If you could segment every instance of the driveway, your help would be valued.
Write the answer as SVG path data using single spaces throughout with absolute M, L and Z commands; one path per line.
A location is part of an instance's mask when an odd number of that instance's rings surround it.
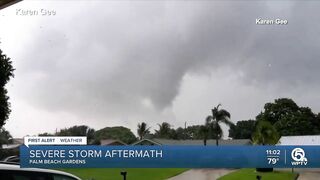
M 236 171 L 233 169 L 191 169 L 181 174 L 176 176 L 169 179 L 167 180 L 188 180 L 192 179 L 199 180 L 215 180 L 220 177 L 233 171 Z

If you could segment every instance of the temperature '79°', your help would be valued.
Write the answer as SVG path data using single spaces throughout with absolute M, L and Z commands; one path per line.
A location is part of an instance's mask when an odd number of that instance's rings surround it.
M 268 160 L 268 164 L 272 164 L 272 165 L 276 164 L 279 160 L 279 158 L 267 158 Z

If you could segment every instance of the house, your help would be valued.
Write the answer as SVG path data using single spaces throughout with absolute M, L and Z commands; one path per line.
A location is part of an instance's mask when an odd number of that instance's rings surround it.
M 103 139 L 101 140 L 100 141 L 100 145 L 103 146 L 118 145 L 116 146 L 123 145 L 127 145 L 127 144 L 119 140 L 111 139 Z
M 282 136 L 279 141 L 277 145 L 320 145 L 320 135 L 304 135 L 300 136 Z
M 143 139 L 131 144 L 134 145 L 204 145 L 204 144 L 203 140 L 181 140 L 163 139 Z M 219 145 L 250 145 L 252 144 L 250 139 L 236 139 L 232 140 L 219 140 Z M 208 140 L 207 141 L 207 145 L 216 145 L 216 140 L 212 139 Z

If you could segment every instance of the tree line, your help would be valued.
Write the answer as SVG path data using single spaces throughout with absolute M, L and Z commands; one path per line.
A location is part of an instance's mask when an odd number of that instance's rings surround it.
M 96 130 L 85 125 L 75 126 L 62 129 L 54 133 L 40 133 L 39 136 L 87 136 L 88 142 L 90 144 L 99 144 L 101 139 L 117 139 L 129 144 L 145 138 L 151 139 L 156 138 L 180 140 L 202 140 L 205 146 L 208 139 L 216 139 L 216 145 L 218 145 L 218 140 L 222 138 L 224 133 L 221 127 L 221 124 L 226 124 L 229 128 L 229 138 L 236 139 L 250 139 L 256 144 L 276 144 L 281 136 L 296 135 L 315 135 L 320 134 L 320 113 L 316 114 L 308 107 L 300 107 L 291 99 L 285 98 L 275 99 L 275 102 L 266 103 L 263 110 L 253 119 L 237 121 L 235 124 L 230 120 L 231 116 L 227 110 L 221 108 L 220 104 L 213 108 L 208 116 L 204 119 L 202 124 L 175 128 L 167 122 L 163 122 L 157 125 L 157 129 L 152 134 L 151 129 L 146 122 L 137 123 L 137 138 L 130 129 L 122 126 L 108 127 Z M 0 144 L 9 143 L 12 138 L 9 132 L 2 128 L 0 130 Z
M 129 144 L 142 139 L 147 138 L 151 139 L 156 138 L 180 140 L 185 140 L 189 139 L 198 140 L 203 140 L 205 146 L 208 139 L 216 139 L 216 145 L 218 145 L 218 140 L 222 138 L 224 133 L 221 127 L 221 124 L 225 124 L 229 126 L 229 138 L 236 139 L 250 139 L 257 144 L 276 144 L 281 136 L 296 135 L 315 135 L 320 134 L 320 113 L 316 114 L 308 107 L 299 107 L 292 99 L 284 98 L 280 98 L 270 103 L 266 103 L 263 110 L 253 119 L 237 121 L 235 124 L 230 120 L 231 116 L 227 110 L 221 108 L 220 104 L 213 108 L 202 124 L 175 128 L 167 122 L 163 122 L 157 125 L 157 129 L 152 134 L 151 129 L 146 122 L 137 123 L 137 138 L 130 129 L 122 126 L 108 127 L 96 130 L 85 125 L 75 126 L 62 129 L 54 133 L 40 133 L 39 136 L 87 136 L 89 144 L 99 144 L 101 139 L 117 139 Z M 12 138 L 9 132 L 2 128 L 0 131 L 0 144 L 9 143 Z
M 221 108 L 220 104 L 211 110 L 211 114 L 207 117 L 202 125 L 189 126 L 185 128 L 180 127 L 176 129 L 171 128 L 170 124 L 166 123 L 159 124 L 159 130 L 156 130 L 155 134 L 151 134 L 145 123 L 139 124 L 138 127 L 138 134 L 140 138 L 149 137 L 177 139 L 203 139 L 205 146 L 208 139 L 215 139 L 217 146 L 219 141 L 217 141 L 223 137 L 223 131 L 220 125 L 225 123 L 229 128 L 229 138 L 236 139 L 251 139 L 254 144 L 268 145 L 276 144 L 281 136 L 308 135 L 320 135 L 320 113 L 313 113 L 310 107 L 299 107 L 292 99 L 286 98 L 280 98 L 265 104 L 263 110 L 253 119 L 239 121 L 235 124 L 230 121 L 231 114 L 226 110 Z

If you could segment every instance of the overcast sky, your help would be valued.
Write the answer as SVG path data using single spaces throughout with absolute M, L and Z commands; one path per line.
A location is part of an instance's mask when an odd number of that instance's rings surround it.
M 54 131 L 61 128 L 84 124 L 97 129 L 109 126 L 127 126 L 135 133 L 138 122 L 146 121 L 153 129 L 157 128 L 157 124 L 167 120 L 175 128 L 185 125 L 203 124 L 212 107 L 221 102 L 223 108 L 230 112 L 232 121 L 252 119 L 262 110 L 265 103 L 281 97 L 293 98 L 301 106 L 309 106 L 316 112 L 320 112 L 320 41 L 319 37 L 320 29 L 319 17 L 320 3 L 315 1 L 303 2 L 276 1 L 264 2 L 243 1 L 239 2 L 229 1 L 97 1 L 90 2 L 82 1 L 24 1 L 0 11 L 0 48 L 12 59 L 15 70 L 15 78 L 11 80 L 8 86 L 12 112 L 5 127 L 16 137 Z M 256 25 L 256 18 L 269 19 L 281 18 L 288 21 L 288 25 Z M 38 15 L 26 15 L 18 14 L 23 10 L 38 11 Z M 55 15 L 41 15 L 41 9 L 55 11 Z

